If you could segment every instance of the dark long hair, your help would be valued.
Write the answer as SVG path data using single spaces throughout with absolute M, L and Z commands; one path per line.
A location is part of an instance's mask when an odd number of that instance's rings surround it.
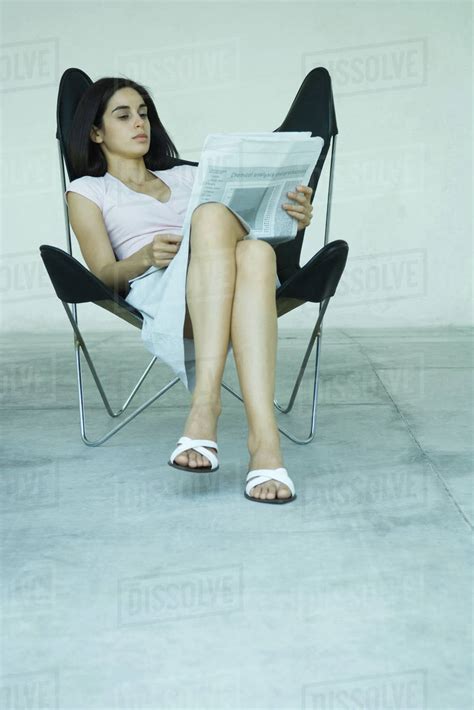
M 147 154 L 143 157 L 146 167 L 151 170 L 159 170 L 166 169 L 172 165 L 170 158 L 179 158 L 179 153 L 160 120 L 155 105 L 147 88 L 128 78 L 116 77 L 103 77 L 89 86 L 82 96 L 77 106 L 72 123 L 67 148 L 69 158 L 76 177 L 87 175 L 101 178 L 107 171 L 107 164 L 106 159 L 98 143 L 94 143 L 90 138 L 90 132 L 94 124 L 98 128 L 103 128 L 103 116 L 109 100 L 117 90 L 126 87 L 134 88 L 142 97 L 147 107 L 150 124 L 150 146 Z

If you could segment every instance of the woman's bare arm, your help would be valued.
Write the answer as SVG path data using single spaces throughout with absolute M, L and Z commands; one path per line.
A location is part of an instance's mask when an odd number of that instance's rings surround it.
M 82 254 L 90 271 L 116 292 L 121 293 L 128 291 L 128 281 L 144 273 L 152 264 L 149 246 L 147 244 L 129 257 L 122 260 L 116 261 L 100 208 L 92 201 L 81 195 L 72 191 L 67 193 L 70 223 L 78 240 Z

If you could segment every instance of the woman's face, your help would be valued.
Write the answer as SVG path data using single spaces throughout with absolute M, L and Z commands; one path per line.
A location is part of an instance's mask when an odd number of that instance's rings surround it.
M 106 158 L 110 155 L 118 155 L 122 157 L 139 157 L 144 155 L 148 152 L 150 145 L 150 124 L 147 113 L 148 109 L 141 95 L 134 89 L 130 87 L 125 87 L 116 91 L 109 100 L 103 116 L 103 129 L 93 127 L 90 134 L 91 140 L 100 144 Z M 135 138 L 140 135 L 146 135 L 146 140 Z

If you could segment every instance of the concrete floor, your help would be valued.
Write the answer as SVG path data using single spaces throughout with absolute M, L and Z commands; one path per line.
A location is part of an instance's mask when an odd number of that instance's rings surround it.
M 297 501 L 281 506 L 252 503 L 242 496 L 248 460 L 244 406 L 225 390 L 218 434 L 220 469 L 216 474 L 184 474 L 167 465 L 188 412 L 189 395 L 180 382 L 102 447 L 88 448 L 80 440 L 72 340 L 69 333 L 3 336 L 2 359 L 2 610 L 3 651 L 0 704 L 3 708 L 118 709 L 275 709 L 466 710 L 472 707 L 470 539 L 474 515 L 472 492 L 472 331 L 466 328 L 375 330 L 324 329 L 317 430 L 313 443 L 302 447 L 281 436 L 285 464 L 296 485 Z M 115 407 L 122 401 L 149 359 L 134 328 L 86 337 Z M 286 404 L 310 334 L 280 331 L 276 398 Z M 307 437 L 311 402 L 311 367 L 291 415 L 278 415 L 279 426 Z M 109 423 L 87 375 L 90 435 L 98 436 Z M 172 371 L 158 363 L 138 400 L 142 401 L 172 379 Z M 229 357 L 223 381 L 239 391 L 233 357 Z

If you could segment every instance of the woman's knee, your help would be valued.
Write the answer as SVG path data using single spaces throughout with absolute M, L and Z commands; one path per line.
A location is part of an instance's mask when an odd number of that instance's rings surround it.
M 194 208 L 191 218 L 192 220 L 201 219 L 205 216 L 210 215 L 228 212 L 228 208 L 222 202 L 212 201 L 208 201 L 200 204 Z
M 262 240 L 248 239 L 250 240 L 244 240 L 238 243 L 236 249 L 236 266 L 242 270 L 256 270 L 260 271 L 265 268 L 268 268 L 275 272 L 277 263 L 275 250 L 270 244 Z
M 227 206 L 220 202 L 207 202 L 199 205 L 194 209 L 191 218 L 191 237 L 193 233 L 193 228 L 199 232 L 201 241 L 201 232 L 209 235 L 209 239 L 214 241 L 222 235 L 225 239 L 229 240 L 235 244 L 247 235 L 247 231 L 239 220 Z

